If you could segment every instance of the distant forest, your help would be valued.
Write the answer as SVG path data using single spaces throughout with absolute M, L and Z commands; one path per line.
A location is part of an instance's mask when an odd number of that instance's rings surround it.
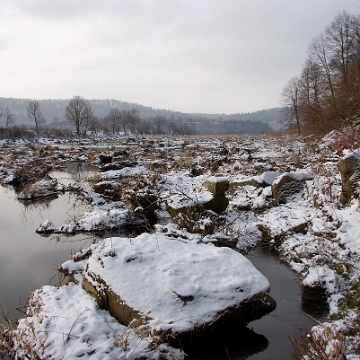
M 249 113 L 240 113 L 228 115 L 224 114 L 198 114 L 184 113 L 161 109 L 157 109 L 137 104 L 114 100 L 87 100 L 91 107 L 96 120 L 96 129 L 94 124 L 87 130 L 106 131 L 110 132 L 116 129 L 108 125 L 112 110 L 126 111 L 130 112 L 135 110 L 138 117 L 136 128 L 128 126 L 126 131 L 147 134 L 176 134 L 189 135 L 262 134 L 271 132 L 279 129 L 279 120 L 281 116 L 281 109 L 277 108 Z M 62 129 L 73 130 L 74 126 L 66 120 L 65 110 L 71 100 L 38 100 L 41 112 L 45 120 L 41 127 L 43 129 Z M 32 128 L 34 124 L 28 119 L 27 108 L 31 99 L 0 98 L 0 108 L 5 112 L 7 108 L 11 113 L 14 119 L 12 126 Z M 0 119 L 0 126 L 5 127 L 6 117 L 4 114 Z M 116 131 L 123 131 L 124 127 L 117 126 Z

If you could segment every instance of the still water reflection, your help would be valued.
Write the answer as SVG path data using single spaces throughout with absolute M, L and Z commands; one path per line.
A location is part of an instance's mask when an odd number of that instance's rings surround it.
M 86 180 L 94 175 L 93 171 L 90 167 L 83 163 L 73 161 L 75 162 L 69 162 L 64 170 L 60 171 L 59 170 L 55 171 L 51 171 L 49 174 L 51 177 L 56 178 L 58 182 L 66 186 L 76 183 L 81 182 L 84 186 Z
M 66 193 L 49 203 L 26 205 L 16 200 L 16 196 L 13 190 L 0 187 L 0 227 L 1 231 L 0 238 L 0 296 L 2 305 L 13 318 L 18 318 L 23 315 L 14 308 L 20 305 L 24 305 L 27 298 L 32 291 L 46 284 L 57 284 L 57 267 L 65 261 L 75 252 L 81 248 L 90 246 L 96 239 L 88 234 L 70 237 L 60 236 L 43 237 L 34 232 L 45 219 L 50 219 L 56 224 L 63 224 L 72 217 L 76 217 L 80 210 L 84 210 L 84 206 L 74 195 Z

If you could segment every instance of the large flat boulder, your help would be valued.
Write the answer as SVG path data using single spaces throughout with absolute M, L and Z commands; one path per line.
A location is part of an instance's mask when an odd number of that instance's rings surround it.
M 83 286 L 88 293 L 94 296 L 101 308 L 106 309 L 121 323 L 125 325 L 134 324 L 135 319 L 138 326 L 147 327 L 152 331 L 163 333 L 165 338 L 174 340 L 183 339 L 190 334 L 207 332 L 211 328 L 219 326 L 236 317 L 245 323 L 269 313 L 275 308 L 275 301 L 268 295 L 270 288 L 268 280 L 242 255 L 228 248 L 218 248 L 210 244 L 200 244 L 182 239 L 172 239 L 164 234 L 154 234 L 144 233 L 135 238 L 109 238 L 97 245 L 93 245 L 90 250 L 77 256 L 63 265 L 63 270 L 71 274 L 76 269 L 82 268 Z

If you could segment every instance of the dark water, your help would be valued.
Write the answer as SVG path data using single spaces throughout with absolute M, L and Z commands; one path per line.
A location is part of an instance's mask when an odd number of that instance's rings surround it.
M 72 237 L 60 236 L 43 237 L 34 232 L 44 220 L 49 219 L 58 225 L 76 217 L 87 208 L 74 195 L 67 193 L 48 203 L 26 205 L 16 200 L 16 196 L 13 190 L 0 186 L 0 299 L 3 309 L 2 316 L 6 315 L 11 319 L 21 318 L 24 314 L 15 308 L 25 305 L 26 300 L 32 291 L 46 284 L 57 285 L 57 267 L 82 248 L 88 247 L 99 239 L 88 234 L 77 235 Z M 262 273 L 269 279 L 271 286 L 271 295 L 277 302 L 276 310 L 260 319 L 252 322 L 246 327 L 234 324 L 230 327 L 223 328 L 200 341 L 188 352 L 190 359 L 258 359 L 265 360 L 291 359 L 292 350 L 290 346 L 289 337 L 316 324 L 304 313 L 298 276 L 286 266 L 280 263 L 276 255 L 257 249 L 247 256 Z M 70 174 L 54 173 L 64 184 L 81 180 L 82 170 L 89 177 L 88 169 L 82 169 L 75 166 Z M 321 308 L 307 308 L 306 312 L 321 320 Z
M 265 336 L 268 341 L 268 347 L 263 351 L 249 357 L 249 359 L 273 360 L 278 359 L 291 359 L 292 349 L 290 345 L 289 337 L 296 335 L 303 331 L 307 330 L 316 324 L 307 314 L 320 320 L 326 316 L 327 309 L 323 308 L 321 304 L 307 304 L 306 309 L 301 299 L 301 291 L 298 275 L 293 272 L 285 265 L 280 263 L 277 255 L 260 249 L 257 249 L 248 255 L 248 259 L 252 261 L 256 268 L 267 277 L 271 285 L 271 290 L 270 295 L 277 301 L 277 308 L 271 313 L 258 320 L 252 322 L 248 324 L 248 328 L 259 334 Z
M 55 285 L 57 281 L 57 267 L 67 260 L 70 256 L 81 248 L 90 246 L 95 240 L 91 235 L 77 235 L 72 237 L 60 236 L 45 237 L 38 235 L 35 231 L 44 220 L 51 219 L 54 223 L 59 225 L 76 216 L 80 205 L 75 196 L 70 194 L 65 194 L 48 204 L 25 205 L 16 200 L 14 191 L 0 186 L 0 230 L 0 299 L 3 309 L 3 313 L 9 313 L 13 319 L 24 316 L 15 307 L 23 305 L 31 292 L 45 284 Z
M 82 248 L 90 246 L 97 239 L 89 234 L 85 234 L 68 237 L 63 235 L 45 237 L 36 233 L 36 229 L 48 218 L 55 224 L 60 225 L 78 217 L 82 212 L 87 210 L 86 205 L 73 194 L 66 193 L 48 202 L 26 203 L 19 202 L 13 189 L 0 186 L 0 296 L 1 316 L 7 315 L 12 320 L 22 317 L 23 313 L 15 308 L 25 305 L 26 300 L 32 291 L 46 284 L 56 285 L 58 280 L 57 275 L 57 267 Z M 70 183 L 80 182 L 91 175 L 91 170 L 78 163 L 70 163 L 65 172 L 55 172 L 51 174 L 66 186 Z

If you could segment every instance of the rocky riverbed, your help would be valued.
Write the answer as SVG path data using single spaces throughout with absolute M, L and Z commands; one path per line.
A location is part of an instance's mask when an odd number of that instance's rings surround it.
M 329 307 L 329 320 L 312 329 L 305 341 L 308 351 L 325 351 L 347 355 L 348 359 L 359 359 L 359 311 L 358 296 L 360 236 L 359 187 L 359 153 L 354 146 L 344 147 L 335 133 L 321 139 L 297 139 L 289 137 L 157 138 L 122 137 L 103 140 L 101 148 L 89 138 L 75 144 L 39 138 L 36 144 L 19 140 L 15 148 L 8 143 L 0 151 L 0 176 L 3 184 L 15 187 L 19 201 L 42 201 L 67 191 L 72 191 L 89 203 L 90 210 L 64 224 L 56 224 L 49 218 L 36 230 L 40 233 L 54 233 L 105 232 L 109 230 L 126 230 L 132 236 L 127 238 L 111 237 L 79 253 L 59 268 L 67 279 L 61 287 L 42 287 L 29 298 L 26 318 L 19 321 L 17 329 L 5 332 L 9 353 L 20 358 L 32 354 L 57 359 L 77 357 L 100 358 L 105 354 L 110 358 L 162 358 L 179 359 L 186 357 L 182 344 L 189 337 L 226 323 L 236 316 L 242 318 L 245 323 L 272 310 L 276 305 L 268 295 L 270 283 L 241 255 L 257 245 L 273 251 L 298 274 L 302 282 L 304 300 L 320 302 Z M 93 173 L 87 182 L 62 183 L 54 174 L 74 162 L 91 168 Z M 324 345 L 324 349 L 315 349 L 315 343 Z M 300 347 L 301 338 L 294 342 L 294 347 Z M 343 162 L 351 162 L 344 169 Z

